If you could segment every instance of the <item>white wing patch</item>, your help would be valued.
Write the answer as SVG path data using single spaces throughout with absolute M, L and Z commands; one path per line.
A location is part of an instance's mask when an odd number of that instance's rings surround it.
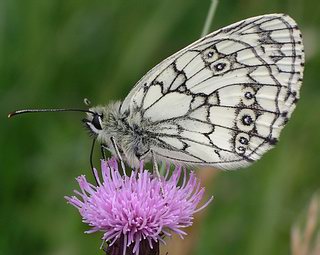
M 188 96 L 178 92 L 170 92 L 172 93 L 168 93 L 163 96 L 157 101 L 147 108 L 146 109 L 144 113 L 144 117 L 150 119 L 154 122 L 174 118 L 185 116 L 188 112 L 190 104 L 192 100 L 192 96 Z M 152 88 L 153 86 L 149 87 Z
M 135 115 L 139 112 L 139 123 L 133 123 L 140 126 L 148 136 L 150 148 L 158 157 L 177 162 L 192 164 L 210 165 L 222 168 L 229 169 L 246 166 L 258 159 L 267 151 L 273 147 L 279 138 L 280 132 L 290 117 L 298 100 L 303 75 L 304 53 L 301 34 L 294 20 L 284 14 L 272 14 L 247 19 L 221 29 L 197 41 L 162 62 L 146 74 L 137 84 L 122 104 L 120 111 L 128 116 L 129 121 L 135 122 Z

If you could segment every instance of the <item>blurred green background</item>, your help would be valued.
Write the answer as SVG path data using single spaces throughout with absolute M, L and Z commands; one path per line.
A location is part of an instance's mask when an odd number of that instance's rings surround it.
M 78 212 L 66 203 L 63 196 L 70 195 L 77 186 L 74 178 L 82 173 L 90 176 L 89 155 L 91 140 L 81 126 L 82 113 L 41 114 L 27 115 L 8 120 L 7 113 L 20 108 L 31 107 L 85 107 L 82 101 L 85 96 L 95 104 L 103 104 L 115 99 L 123 99 L 138 79 L 160 61 L 198 38 L 200 34 L 210 4 L 210 0 L 178 0 L 140 1 L 54 0 L 0 0 L 0 109 L 1 113 L 0 138 L 0 251 L 0 255 L 23 254 L 53 254 L 57 255 L 72 254 L 103 254 L 99 249 L 101 234 L 87 235 L 82 232 L 88 228 L 81 221 Z M 220 172 L 207 187 L 207 193 L 215 195 L 215 200 L 206 210 L 196 245 L 190 254 L 246 254 L 250 255 L 289 254 L 290 228 L 308 203 L 311 196 L 320 186 L 320 89 L 319 81 L 320 61 L 320 2 L 316 0 L 222 0 L 219 5 L 210 31 L 251 16 L 277 12 L 287 12 L 297 21 L 303 33 L 307 56 L 304 82 L 300 101 L 292 119 L 284 130 L 277 147 L 252 166 L 238 172 Z

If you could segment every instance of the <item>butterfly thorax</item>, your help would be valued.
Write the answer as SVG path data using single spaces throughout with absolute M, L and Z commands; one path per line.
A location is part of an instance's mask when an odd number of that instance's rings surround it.
M 136 114 L 121 113 L 120 110 L 121 101 L 116 101 L 118 102 L 113 102 L 106 106 L 100 106 L 89 109 L 94 112 L 95 112 L 101 116 L 101 131 L 96 133 L 97 139 L 100 143 L 109 149 L 113 155 L 116 155 L 116 151 L 111 141 L 113 138 L 115 142 L 122 157 L 129 165 L 134 166 L 139 166 L 139 160 L 147 156 L 150 150 L 149 141 L 146 130 L 142 129 L 141 120 L 138 113 Z

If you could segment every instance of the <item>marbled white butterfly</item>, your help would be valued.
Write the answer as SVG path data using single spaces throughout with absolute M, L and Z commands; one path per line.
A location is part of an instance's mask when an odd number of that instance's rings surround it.
M 212 166 L 225 169 L 233 169 L 246 166 L 259 159 L 263 154 L 274 146 L 278 140 L 280 132 L 290 117 L 299 98 L 299 91 L 303 77 L 304 53 L 301 34 L 294 20 L 287 15 L 279 14 L 272 14 L 250 18 L 223 28 L 204 37 L 164 60 L 139 80 L 124 101 L 113 102 L 105 106 L 99 106 L 86 110 L 77 110 L 88 112 L 84 122 L 103 148 L 109 149 L 112 153 L 132 166 L 138 166 L 141 159 L 157 161 L 165 160 L 177 163 Z M 78 109 L 45 109 L 41 110 L 23 110 L 14 112 L 10 116 L 17 114 L 36 111 L 61 111 Z

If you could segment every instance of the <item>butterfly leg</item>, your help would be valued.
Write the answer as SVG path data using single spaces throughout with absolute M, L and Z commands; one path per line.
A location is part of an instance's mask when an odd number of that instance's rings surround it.
M 153 166 L 153 170 L 156 174 L 159 179 L 160 179 L 160 174 L 157 161 L 156 162 L 156 157 L 154 152 L 151 150 L 152 160 Z
M 108 150 L 109 152 L 109 149 L 103 144 L 101 144 L 100 150 L 101 148 L 101 153 L 103 160 L 105 160 L 106 162 L 107 159 L 105 151 Z
M 93 164 L 93 153 L 96 140 L 97 139 L 93 139 L 92 145 L 90 153 L 90 164 L 92 173 L 97 185 L 98 185 L 98 181 L 96 176 Z
M 116 155 L 120 161 L 124 176 L 125 174 L 126 176 L 125 165 L 121 155 L 115 140 L 114 137 L 109 138 L 111 139 L 111 142 L 115 150 L 116 154 Z
M 161 177 L 158 166 L 158 162 L 157 164 L 155 153 L 151 150 L 152 159 L 153 165 L 153 171 L 156 172 L 157 178 L 158 176 L 159 181 L 161 181 Z M 160 190 L 163 197 L 164 197 L 164 190 L 162 184 L 162 182 L 160 182 Z

